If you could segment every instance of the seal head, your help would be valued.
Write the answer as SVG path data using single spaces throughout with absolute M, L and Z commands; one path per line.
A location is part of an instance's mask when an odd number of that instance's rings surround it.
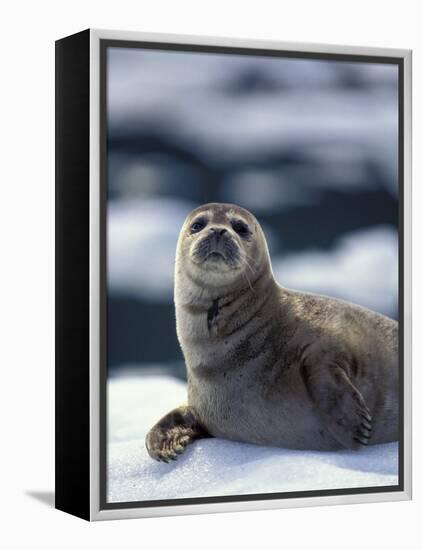
M 248 211 L 236 205 L 230 204 L 209 203 L 201 206 L 190 213 L 183 226 L 178 241 L 176 259 L 176 286 L 175 297 L 177 301 L 182 296 L 191 302 L 193 287 L 197 287 L 198 292 L 203 298 L 220 297 L 236 288 L 252 285 L 262 271 L 270 269 L 270 259 L 266 242 L 261 228 L 255 217 Z

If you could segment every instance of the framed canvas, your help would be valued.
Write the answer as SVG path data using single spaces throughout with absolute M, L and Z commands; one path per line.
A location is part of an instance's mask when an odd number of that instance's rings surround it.
M 56 41 L 56 508 L 89 520 L 410 499 L 411 491 L 411 51 L 402 50 L 123 32 L 91 29 Z

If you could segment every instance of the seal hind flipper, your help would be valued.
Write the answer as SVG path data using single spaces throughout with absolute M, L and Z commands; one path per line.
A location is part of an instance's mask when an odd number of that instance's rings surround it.
M 311 366 L 303 365 L 302 372 L 306 387 L 311 398 L 319 411 L 328 430 L 344 448 L 356 450 L 368 445 L 371 436 L 372 424 L 372 418 L 369 410 L 361 393 L 353 384 L 344 369 L 335 363 Z
M 184 451 L 186 446 L 191 443 L 196 439 L 210 436 L 199 422 L 193 408 L 188 406 L 181 406 L 169 412 L 154 425 L 148 433 L 145 440 L 146 447 L 150 456 L 156 460 L 167 462 L 174 460 Z

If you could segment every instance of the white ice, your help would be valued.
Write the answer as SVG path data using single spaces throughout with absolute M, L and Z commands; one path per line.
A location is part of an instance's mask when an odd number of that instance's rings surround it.
M 130 373 L 108 381 L 108 502 L 120 502 L 195 497 L 266 493 L 382 486 L 398 484 L 398 444 L 393 443 L 369 447 L 359 452 L 343 451 L 331 453 L 295 451 L 275 448 L 261 447 L 218 439 L 199 440 L 190 446 L 176 461 L 169 464 L 155 462 L 147 453 L 144 442 L 145 434 L 160 417 L 178 405 L 186 401 L 186 384 L 166 376 L 138 376 Z

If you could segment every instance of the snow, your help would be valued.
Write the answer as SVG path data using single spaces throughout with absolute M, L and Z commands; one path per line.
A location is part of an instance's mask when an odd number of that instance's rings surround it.
M 398 481 L 398 444 L 393 443 L 369 447 L 359 452 L 341 451 L 335 453 L 309 452 L 262 447 L 217 439 L 200 440 L 189 446 L 177 461 L 167 464 L 154 461 L 147 453 L 144 442 L 145 435 L 152 425 L 163 415 L 186 400 L 186 384 L 168 376 L 141 376 L 131 373 L 108 380 L 108 465 L 108 502 L 121 502 L 194 497 L 267 493 L 396 485 Z

